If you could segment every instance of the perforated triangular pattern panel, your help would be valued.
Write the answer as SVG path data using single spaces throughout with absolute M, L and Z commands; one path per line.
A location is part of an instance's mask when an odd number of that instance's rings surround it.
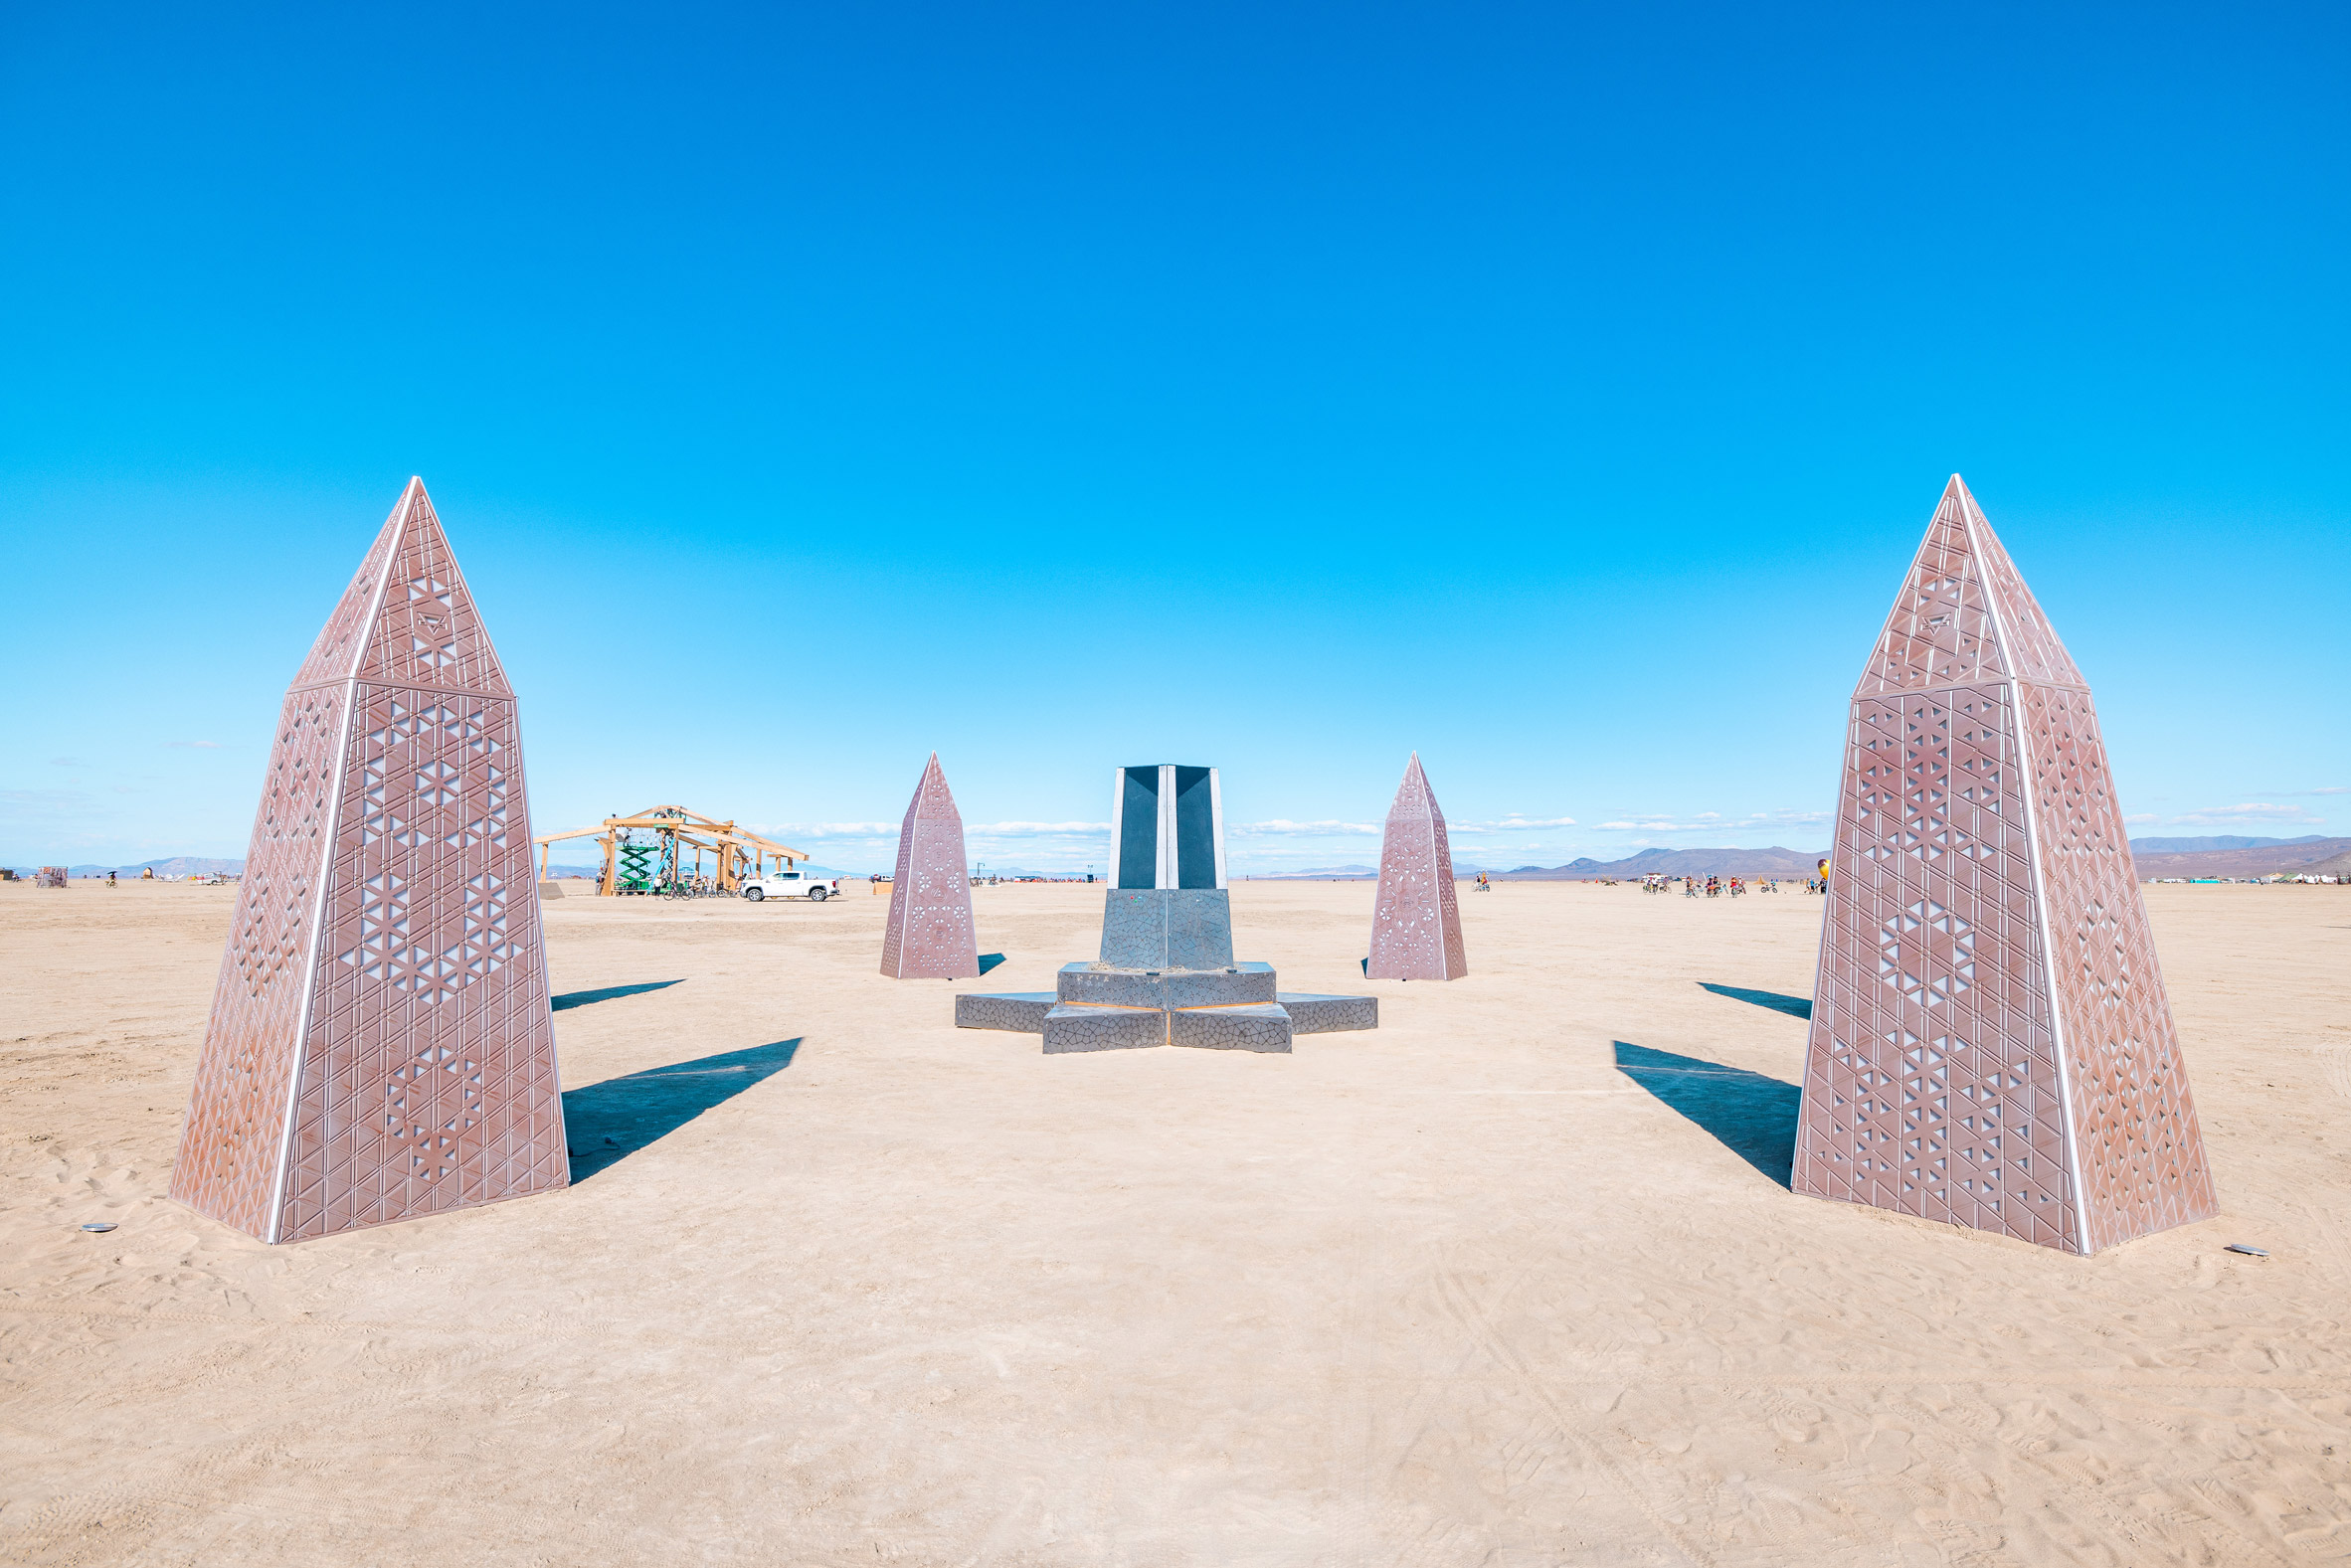
M 1986 606 L 1985 588 L 1966 541 L 1966 497 L 1954 479 L 1938 507 L 1856 695 L 1965 684 L 2007 673 Z
M 330 801 L 344 732 L 345 686 L 294 688 L 283 703 L 196 1075 L 170 1190 L 172 1197 L 249 1235 L 268 1236 L 283 1145 L 321 869 L 331 836 Z
M 423 677 L 412 681 L 314 680 L 291 691 L 272 770 L 195 1090 L 174 1189 L 199 1208 L 268 1240 L 306 1238 L 564 1185 L 568 1168 L 514 704 L 504 693 L 504 678 L 421 486 L 412 485 L 303 667 L 305 678 L 336 664 L 337 648 L 368 649 L 368 667 L 405 666 Z M 283 832 L 287 799 L 308 813 L 297 831 Z M 353 605 L 379 611 L 354 629 L 343 624 Z M 445 635 L 420 654 L 418 629 Z M 317 910 L 293 928 L 287 910 Z
M 491 695 L 510 695 L 510 689 L 428 498 L 419 486 L 413 497 L 414 513 L 400 539 L 382 597 L 381 608 L 367 635 L 358 677 L 371 683 L 468 689 Z
M 320 953 L 285 1205 L 285 1237 L 297 1239 L 563 1186 L 567 1170 L 537 900 L 511 702 L 454 698 L 443 690 L 365 686 L 346 764 L 343 810 L 328 890 L 329 923 Z
M 1853 702 L 1793 1181 L 1800 1191 L 1883 1206 L 2081 1253 L 2214 1212 L 2213 1196 L 2172 1021 L 2088 696 L 2069 655 L 1958 478 L 1952 478 Z
M 423 493 L 421 484 L 412 480 L 391 512 L 293 680 L 293 689 L 328 682 L 351 679 L 366 641 L 378 591 L 382 586 L 385 562 L 400 540 L 410 515 Z
M 2065 1158 L 2063 1114 L 2014 722 L 2004 682 L 1901 697 L 1865 697 L 1854 704 L 1793 1185 L 1815 1195 L 1858 1201 L 2079 1251 L 2079 1228 Z
M 2218 1204 L 2120 810 L 2110 784 L 2094 712 L 2086 691 L 2029 684 L 2022 686 L 2061 1016 L 2073 1094 L 2074 1140 L 2090 1235 L 2087 1250 L 2215 1214 Z
M 1998 618 L 2002 648 L 2012 673 L 2020 680 L 2082 686 L 2082 676 L 1971 495 L 1954 479 L 1951 484 L 1966 512 L 1971 552 Z

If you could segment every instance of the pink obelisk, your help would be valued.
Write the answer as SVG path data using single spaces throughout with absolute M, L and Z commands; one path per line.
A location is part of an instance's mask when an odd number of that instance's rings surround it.
M 904 818 L 893 883 L 880 971 L 890 977 L 964 978 L 981 974 L 962 822 L 937 757 L 933 752 Z
M 1953 475 L 1853 699 L 1792 1183 L 1799 1192 L 1888 1208 L 2082 1254 L 2217 1213 L 2213 1182 L 2095 713 L 2082 678 L 1960 478 Z
M 1459 906 L 1445 822 L 1415 752 L 1411 757 L 1385 822 L 1372 932 L 1366 973 L 1373 978 L 1446 980 L 1467 973 Z
M 514 697 L 422 484 L 412 478 L 289 689 L 283 705 L 170 1188 L 173 1198 L 266 1242 L 305 1239 L 565 1186 L 570 1180 Z

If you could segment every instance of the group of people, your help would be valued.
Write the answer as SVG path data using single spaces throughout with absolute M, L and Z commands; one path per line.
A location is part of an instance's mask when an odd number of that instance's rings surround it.
M 1645 893 L 1670 894 L 1678 887 L 1685 897 L 1738 897 L 1750 893 L 1776 893 L 1780 891 L 1778 880 L 1773 877 L 1749 880 L 1734 876 L 1726 878 L 1711 875 L 1702 879 L 1690 876 L 1675 878 L 1660 874 L 1644 876 L 1642 887 Z
M 1685 897 L 1740 897 L 1749 892 L 1775 894 L 1781 891 L 1779 879 L 1770 877 L 1749 880 L 1734 876 L 1726 878 L 1711 875 L 1701 879 L 1689 876 L 1675 878 L 1662 873 L 1649 873 L 1641 879 L 1642 892 L 1649 894 L 1670 894 L 1678 887 Z M 1818 873 L 1803 880 L 1806 893 L 1825 895 L 1828 889 L 1828 861 L 1824 858 L 1819 862 Z M 1473 891 L 1491 891 L 1492 886 L 1486 873 L 1476 874 Z M 1608 885 L 1614 885 L 1614 879 L 1600 879 Z

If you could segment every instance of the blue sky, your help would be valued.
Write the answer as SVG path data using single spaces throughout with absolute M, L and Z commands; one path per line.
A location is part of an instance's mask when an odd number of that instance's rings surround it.
M 2351 832 L 2347 668 L 2347 30 L 2341 8 L 976 7 L 621 10 L 14 8 L 1 23 L 0 523 L 9 571 L 0 861 L 242 853 L 281 691 L 409 473 L 425 475 L 521 697 L 534 826 L 544 831 L 664 800 L 775 827 L 831 865 L 882 864 L 927 753 L 940 752 L 981 860 L 1045 868 L 1099 863 L 1113 766 L 1167 760 L 1220 766 L 1236 866 L 1264 870 L 1367 860 L 1408 753 L 1420 751 L 1465 862 L 1511 866 L 1666 843 L 1825 844 L 1847 697 L 1948 472 L 1962 470 L 2095 688 L 2125 806 L 2147 832 Z

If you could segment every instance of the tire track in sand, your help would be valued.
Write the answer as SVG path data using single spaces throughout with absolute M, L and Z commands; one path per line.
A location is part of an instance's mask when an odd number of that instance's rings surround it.
M 1495 1327 L 1482 1303 L 1448 1270 L 1434 1276 L 1439 1301 L 1485 1356 L 1534 1397 L 1554 1432 L 1667 1541 L 1695 1568 L 1714 1568 L 1716 1560 L 1652 1504 L 1638 1481 L 1627 1473 L 1625 1467 L 1584 1432 L 1554 1396 L 1546 1383 Z

